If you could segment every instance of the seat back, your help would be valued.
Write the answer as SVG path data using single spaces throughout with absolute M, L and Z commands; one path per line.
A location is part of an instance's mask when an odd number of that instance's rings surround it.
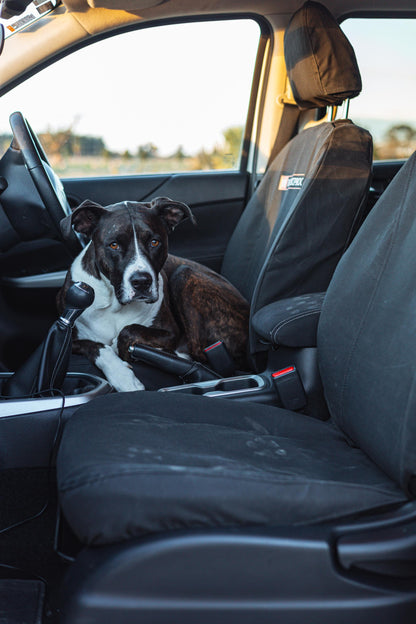
M 356 126 L 348 120 L 323 123 L 302 131 L 284 147 L 271 164 L 258 188 L 247 205 L 227 248 L 221 273 L 231 281 L 250 302 L 253 314 L 261 307 L 275 300 L 306 293 L 326 290 L 336 265 L 351 239 L 352 233 L 358 225 L 369 187 L 372 158 L 372 141 L 368 132 Z M 361 79 L 353 50 L 337 23 L 324 6 L 314 2 L 307 2 L 291 19 L 285 34 L 285 55 L 289 78 L 295 98 L 300 108 L 304 109 L 341 104 L 344 99 L 357 95 L 361 89 Z
M 357 236 L 339 264 L 327 293 L 318 329 L 318 351 L 325 394 L 331 415 L 344 432 L 380 467 L 409 494 L 416 495 L 416 216 L 416 152 L 396 176 L 369 215 Z

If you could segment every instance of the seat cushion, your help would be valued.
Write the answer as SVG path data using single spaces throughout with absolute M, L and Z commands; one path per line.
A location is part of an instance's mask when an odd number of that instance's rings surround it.
M 275 407 L 174 393 L 139 392 L 112 395 L 91 402 L 77 412 L 66 425 L 57 461 L 58 484 L 63 511 L 73 530 L 84 543 L 104 544 L 150 533 L 187 528 L 290 525 L 320 522 L 404 501 L 405 497 L 401 490 L 358 449 L 350 447 L 339 430 L 330 424 Z

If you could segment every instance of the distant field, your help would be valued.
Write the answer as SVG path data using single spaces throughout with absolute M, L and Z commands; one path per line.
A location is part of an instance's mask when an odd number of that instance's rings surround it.
M 95 157 L 87 156 L 55 157 L 50 158 L 51 165 L 61 178 L 124 175 L 182 172 L 189 171 L 224 169 L 231 169 L 236 168 L 232 158 L 216 158 L 207 154 L 206 158 L 199 156 L 180 158 L 153 158 L 143 159 L 136 157 L 125 158 L 121 157 L 105 157 L 99 156 Z

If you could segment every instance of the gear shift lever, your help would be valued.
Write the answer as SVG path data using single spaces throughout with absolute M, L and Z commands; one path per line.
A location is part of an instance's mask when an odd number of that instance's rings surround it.
M 28 396 L 43 392 L 49 392 L 53 396 L 53 390 L 60 390 L 66 375 L 72 342 L 72 329 L 76 320 L 86 308 L 90 306 L 94 299 L 94 291 L 90 286 L 82 282 L 74 282 L 68 290 L 65 297 L 65 308 L 62 314 L 50 329 L 44 341 L 17 372 L 4 383 L 1 394 L 8 397 Z
M 65 306 L 64 311 L 57 321 L 61 326 L 73 328 L 75 322 L 85 309 L 93 303 L 94 299 L 94 290 L 87 284 L 83 282 L 74 282 L 67 291 L 64 302 Z

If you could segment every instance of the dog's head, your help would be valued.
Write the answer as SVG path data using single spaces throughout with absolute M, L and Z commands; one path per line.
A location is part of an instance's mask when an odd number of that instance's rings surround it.
M 89 200 L 85 201 L 70 215 L 61 221 L 61 228 L 64 236 L 68 236 L 72 228 L 91 239 L 94 255 L 88 254 L 93 266 L 86 267 L 95 275 L 103 274 L 113 285 L 117 299 L 122 305 L 134 301 L 142 301 L 153 304 L 159 298 L 159 274 L 165 262 L 168 252 L 168 234 L 183 220 L 188 217 L 195 222 L 192 212 L 186 204 L 174 201 L 168 198 L 161 197 L 145 203 L 130 201 L 119 203 L 104 207 Z

